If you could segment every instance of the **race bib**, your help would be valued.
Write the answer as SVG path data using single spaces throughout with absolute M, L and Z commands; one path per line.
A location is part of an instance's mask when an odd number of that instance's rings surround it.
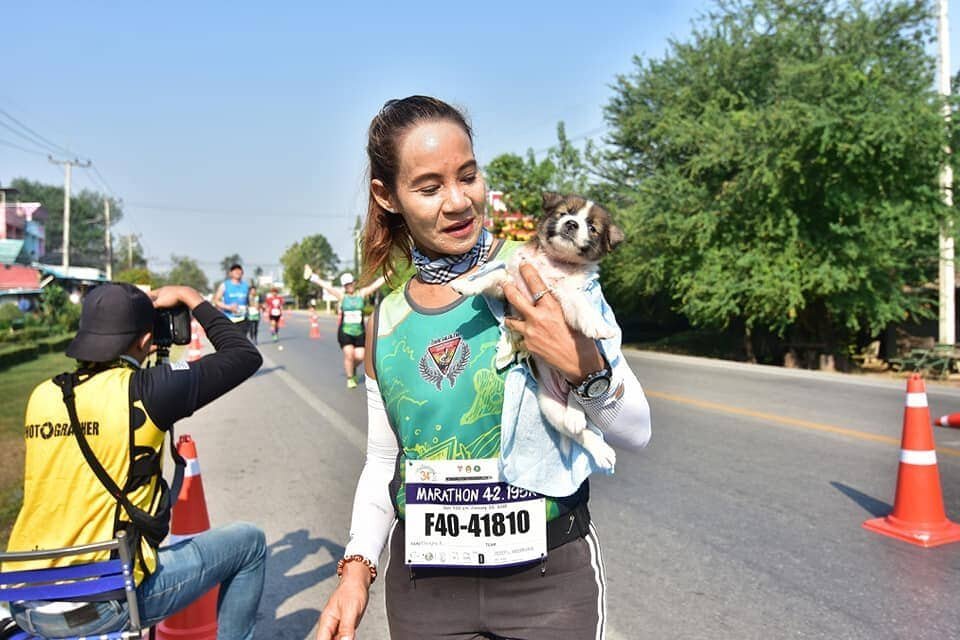
M 343 320 L 344 324 L 362 324 L 363 316 L 362 310 L 344 310 L 343 313 Z
M 538 494 L 500 482 L 497 459 L 477 460 L 408 460 L 406 464 L 406 495 L 405 546 L 406 564 L 416 566 L 485 568 L 524 564 L 539 560 L 546 556 L 546 511 L 544 498 Z

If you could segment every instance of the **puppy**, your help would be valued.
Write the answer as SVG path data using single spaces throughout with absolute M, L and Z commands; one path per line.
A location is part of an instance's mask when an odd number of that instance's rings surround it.
M 549 290 L 561 306 L 566 321 L 570 327 L 593 339 L 611 338 L 617 331 L 603 320 L 600 309 L 591 304 L 584 291 L 585 284 L 597 273 L 600 260 L 624 240 L 624 234 L 613 222 L 609 213 L 598 205 L 577 195 L 563 195 L 547 192 L 543 196 L 543 217 L 538 221 L 536 236 L 519 248 L 506 268 L 489 269 L 459 278 L 450 284 L 461 295 L 485 294 L 502 298 L 501 284 L 511 281 L 531 298 L 535 292 L 529 291 L 519 271 L 520 264 L 526 261 L 535 267 Z M 538 400 L 542 414 L 552 426 L 581 444 L 601 468 L 613 469 L 616 453 L 603 440 L 601 435 L 586 427 L 586 418 L 571 386 L 561 373 L 537 356 L 532 356 L 532 371 L 538 382 Z M 526 357 L 520 337 L 507 330 L 502 337 L 497 349 L 497 367 L 505 367 L 515 356 Z

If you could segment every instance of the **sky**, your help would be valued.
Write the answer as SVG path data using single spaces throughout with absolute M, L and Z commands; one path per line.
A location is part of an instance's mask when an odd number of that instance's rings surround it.
M 434 95 L 464 109 L 474 125 L 476 155 L 482 166 L 501 153 L 541 152 L 556 143 L 556 124 L 563 120 L 570 138 L 597 137 L 604 131 L 603 107 L 610 101 L 616 76 L 634 70 L 633 57 L 663 58 L 670 39 L 688 40 L 692 21 L 712 6 L 706 0 L 605 0 L 538 2 L 270 2 L 0 2 L 4 33 L 0 53 L 0 107 L 48 141 L 94 163 L 95 170 L 74 169 L 73 188 L 108 192 L 123 201 L 123 218 L 114 228 L 116 234 L 138 233 L 152 271 L 167 271 L 171 254 L 192 256 L 217 281 L 221 259 L 237 252 L 251 273 L 258 264 L 268 273 L 279 272 L 279 256 L 293 243 L 316 232 L 325 236 L 342 261 L 353 261 L 352 228 L 366 209 L 365 138 L 368 123 L 387 99 L 416 94 Z M 62 185 L 64 169 L 47 161 L 47 150 L 0 126 L 0 184 L 19 177 Z M 951 29 L 953 71 L 960 60 L 960 35 Z

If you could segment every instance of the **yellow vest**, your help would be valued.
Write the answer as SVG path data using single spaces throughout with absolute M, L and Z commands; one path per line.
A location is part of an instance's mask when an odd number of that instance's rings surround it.
M 26 448 L 23 504 L 10 536 L 8 551 L 44 550 L 86 544 L 108 540 L 115 536 L 121 521 L 128 524 L 129 519 L 123 509 L 102 485 L 84 458 L 72 430 L 60 387 L 49 379 L 35 388 L 28 402 L 25 421 Z M 135 370 L 125 366 L 99 372 L 75 387 L 77 416 L 91 449 L 106 471 L 121 489 L 127 491 L 134 451 L 139 458 L 156 454 L 158 471 L 141 486 L 127 493 L 128 499 L 139 508 L 154 514 L 165 433 L 155 425 L 139 400 L 130 405 L 130 381 Z M 5 563 L 4 570 L 45 568 L 107 559 L 107 551 L 72 558 Z M 136 559 L 134 576 L 136 584 L 156 569 L 156 551 L 141 537 Z M 131 405 L 137 419 L 131 422 Z

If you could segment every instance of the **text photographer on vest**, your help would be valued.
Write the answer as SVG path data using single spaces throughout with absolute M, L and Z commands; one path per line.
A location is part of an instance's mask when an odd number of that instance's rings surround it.
M 58 548 L 108 540 L 123 528 L 137 541 L 135 575 L 142 621 L 150 626 L 183 608 L 219 582 L 220 588 L 218 615 L 218 639 L 251 639 L 264 579 L 265 542 L 262 530 L 241 522 L 208 531 L 169 547 L 157 548 L 169 527 L 169 492 L 161 474 L 165 438 L 176 423 L 251 377 L 263 360 L 238 327 L 188 286 L 167 286 L 148 294 L 129 284 L 103 284 L 90 291 L 83 302 L 79 331 L 65 353 L 78 361 L 78 370 L 38 384 L 28 402 L 25 424 L 26 451 L 23 505 L 10 536 L 9 551 Z M 85 636 L 116 630 L 127 616 L 126 602 L 122 600 L 105 602 L 11 603 L 11 610 L 22 629 L 48 637 Z M 152 351 L 156 310 L 185 304 L 204 329 L 216 352 L 192 363 L 176 362 L 144 369 L 140 366 Z M 28 569 L 55 566 L 64 559 L 4 564 L 4 569 Z

